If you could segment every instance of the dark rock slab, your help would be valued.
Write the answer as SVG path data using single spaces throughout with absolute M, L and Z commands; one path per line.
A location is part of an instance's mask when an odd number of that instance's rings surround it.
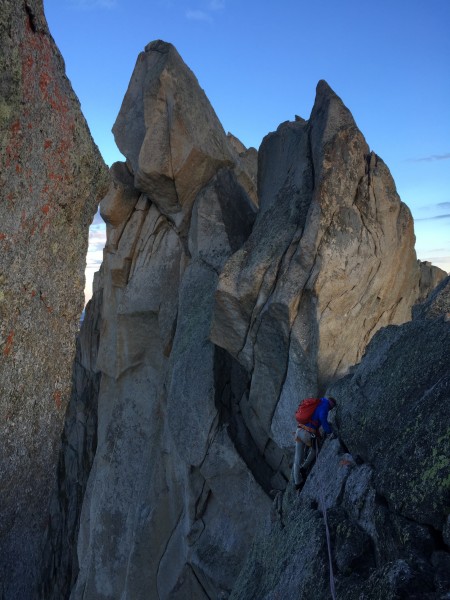
M 351 375 L 333 386 L 332 393 L 342 399 L 337 414 L 337 422 L 342 438 L 352 454 L 358 455 L 376 468 L 375 483 L 378 492 L 386 498 L 394 511 L 416 521 L 442 530 L 450 500 L 450 441 L 448 427 L 450 420 L 450 322 L 447 318 L 449 307 L 449 279 L 447 278 L 425 304 L 416 308 L 414 320 L 401 327 L 389 327 L 380 331 L 368 347 L 364 359 Z
M 446 278 L 425 303 L 415 309 L 416 318 L 412 322 L 382 329 L 374 336 L 361 363 L 346 377 L 338 381 L 327 391 L 339 400 L 334 425 L 340 439 L 326 441 L 301 493 L 297 496 L 290 486 L 275 499 L 270 520 L 258 535 L 230 596 L 232 600 L 251 598 L 330 598 L 330 569 L 323 508 L 325 508 L 330 535 L 331 563 L 337 598 L 348 600 L 356 598 L 367 600 L 391 599 L 444 600 L 448 595 L 448 568 L 450 557 L 448 516 L 450 493 L 448 460 L 450 455 L 448 429 L 450 418 L 449 368 L 450 326 L 448 319 L 450 278 Z

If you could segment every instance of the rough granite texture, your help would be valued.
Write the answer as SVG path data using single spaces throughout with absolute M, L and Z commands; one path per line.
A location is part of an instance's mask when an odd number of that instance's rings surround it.
M 91 137 L 76 97 L 65 74 L 64 63 L 48 30 L 41 0 L 0 0 L 0 399 L 0 596 L 6 600 L 29 600 L 36 579 L 41 540 L 47 521 L 47 507 L 54 482 L 58 448 L 65 411 L 70 395 L 72 365 L 75 353 L 75 336 L 84 302 L 84 275 L 89 226 L 100 198 L 107 189 L 107 170 Z
M 330 393 L 346 399 L 337 413 L 336 422 L 343 440 L 351 453 L 371 464 L 375 471 L 374 484 L 377 490 L 388 502 L 391 509 L 406 518 L 442 531 L 450 506 L 450 334 L 450 278 L 446 278 L 427 301 L 416 309 L 414 320 L 400 327 L 388 327 L 379 332 L 374 343 L 368 347 L 363 361 L 349 377 L 343 379 L 332 387 Z
M 101 213 L 108 225 L 102 278 L 97 288 L 103 297 L 99 346 L 95 369 L 101 373 L 98 407 L 97 447 L 80 513 L 77 503 L 65 504 L 61 501 L 80 479 L 79 466 L 90 459 L 71 423 L 76 408 L 84 414 L 82 399 L 74 392 L 66 430 L 58 502 L 52 504 L 46 547 L 46 567 L 41 595 L 42 599 L 68 597 L 71 581 L 76 579 L 71 599 L 163 597 L 205 599 L 229 590 L 248 549 L 260 514 L 270 510 L 270 500 L 236 450 L 220 405 L 223 397 L 231 401 L 225 379 L 232 373 L 241 394 L 247 383 L 245 374 L 208 340 L 218 273 L 226 259 L 240 247 L 251 231 L 256 207 L 243 186 L 251 177 L 242 178 L 243 167 L 198 84 L 173 47 L 158 41 L 141 53 L 114 130 L 121 148 L 127 153 L 127 163 L 117 163 L 111 168 L 112 184 L 101 204 Z M 77 561 L 58 541 L 79 522 Z M 90 367 L 80 363 L 76 380 L 87 381 Z M 85 341 L 95 339 L 83 333 L 94 321 L 85 321 L 82 331 Z M 188 178 L 197 189 L 186 188 Z M 160 112 L 159 98 L 166 98 Z
M 450 589 L 450 539 L 449 535 L 450 487 L 449 468 L 450 446 L 450 323 L 448 319 L 450 278 L 447 278 L 414 320 L 401 326 L 390 326 L 378 332 L 369 345 L 362 361 L 351 374 L 337 382 L 327 391 L 339 401 L 334 417 L 334 429 L 340 438 L 325 443 L 301 493 L 297 496 L 291 487 L 276 498 L 271 515 L 255 543 L 231 593 L 230 600 L 262 599 L 325 600 L 330 598 L 329 567 L 323 511 L 325 506 L 330 533 L 332 561 L 337 598 L 346 600 L 448 600 Z
M 211 332 L 211 341 L 227 350 L 252 376 L 247 410 L 259 417 L 252 420 L 252 432 L 262 452 L 270 437 L 282 448 L 291 445 L 289 421 L 301 397 L 322 395 L 329 383 L 348 372 L 349 367 L 360 360 L 368 342 L 378 329 L 392 323 L 402 323 L 410 319 L 412 306 L 445 276 L 444 271 L 417 262 L 414 247 L 413 221 L 409 209 L 401 202 L 388 169 L 379 156 L 370 151 L 350 112 L 324 81 L 318 83 L 315 103 L 309 120 L 282 123 L 276 131 L 265 137 L 259 151 L 258 184 L 260 209 L 251 235 L 242 248 L 231 257 L 220 274 Z
M 95 274 L 93 296 L 86 306 L 83 326 L 77 338 L 76 356 L 73 366 L 71 399 L 66 414 L 57 471 L 58 485 L 51 500 L 49 522 L 42 553 L 42 571 L 46 576 L 41 578 L 39 596 L 48 600 L 59 600 L 68 597 L 78 575 L 78 559 L 76 550 L 79 527 L 79 516 L 88 478 L 96 451 L 98 413 L 97 404 L 101 375 L 96 369 L 96 365 L 101 325 L 101 306 L 102 298 L 101 271 Z
M 258 158 L 258 202 L 255 198 L 255 152 L 225 133 L 198 82 L 171 44 L 156 40 L 140 54 L 113 131 L 127 162 L 113 164 L 111 186 L 100 207 L 108 227 L 99 292 L 103 296 L 98 358 L 74 379 L 84 381 L 96 370 L 102 375 L 97 398 L 86 404 L 74 393 L 64 442 L 59 499 L 80 480 L 84 491 L 82 502 L 52 505 L 46 548 L 46 565 L 61 565 L 61 569 L 45 572 L 41 598 L 56 600 L 62 594 L 72 600 L 223 599 L 229 597 L 255 537 L 269 514 L 274 490 L 285 490 L 290 476 L 293 415 L 300 396 L 317 394 L 361 358 L 369 339 L 384 325 L 410 320 L 412 305 L 443 272 L 423 269 L 416 260 L 411 215 L 399 198 L 386 165 L 370 150 L 347 108 L 325 82 L 320 82 L 310 120 L 285 123 L 264 139 Z M 241 577 L 243 598 L 265 598 L 284 576 L 279 597 L 295 599 L 291 573 L 309 569 L 308 588 L 327 579 L 321 518 L 315 507 L 313 476 L 300 524 L 280 542 L 280 553 L 267 546 L 267 566 Z M 367 532 L 344 514 L 339 564 L 346 574 L 361 553 L 368 573 L 373 564 L 370 516 Z M 330 487 L 326 495 L 331 508 L 339 502 L 353 463 L 336 442 L 329 447 Z M 83 448 L 70 425 L 77 408 L 83 421 L 90 406 L 98 406 L 97 448 L 92 462 L 91 447 Z M 366 464 L 350 490 L 348 504 L 380 483 Z M 57 541 L 78 524 L 77 560 Z M 297 535 L 315 543 L 310 554 L 301 552 Z M 381 510 L 377 530 L 382 533 L 389 517 Z M 336 532 L 343 511 L 340 507 L 330 521 Z M 77 470 L 92 463 L 88 478 Z M 279 506 L 286 512 L 289 490 Z M 395 562 L 387 578 L 403 567 Z M 95 317 L 82 327 L 93 327 Z M 441 553 L 435 561 L 446 564 Z

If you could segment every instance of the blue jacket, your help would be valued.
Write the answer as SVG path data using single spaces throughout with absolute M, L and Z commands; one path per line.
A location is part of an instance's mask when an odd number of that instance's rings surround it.
M 330 406 L 327 398 L 322 398 L 320 403 L 315 410 L 311 418 L 311 421 L 307 425 L 316 429 L 317 430 L 321 425 L 326 434 L 333 433 L 327 419 L 330 408 Z M 319 423 L 317 426 L 317 422 Z M 313 422 L 316 421 L 316 423 Z

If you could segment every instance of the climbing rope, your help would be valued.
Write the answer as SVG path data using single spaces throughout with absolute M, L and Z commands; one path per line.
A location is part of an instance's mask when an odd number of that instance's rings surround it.
M 328 551 L 329 567 L 330 589 L 332 600 L 336 600 L 336 593 L 335 588 L 333 566 L 332 562 L 331 541 L 327 518 L 327 514 L 324 496 L 323 488 L 319 480 L 319 504 L 323 515 L 325 526 L 327 545 Z M 317 437 L 315 438 L 316 454 L 316 462 L 319 463 L 319 449 Z M 321 480 L 319 472 L 318 474 L 318 478 Z

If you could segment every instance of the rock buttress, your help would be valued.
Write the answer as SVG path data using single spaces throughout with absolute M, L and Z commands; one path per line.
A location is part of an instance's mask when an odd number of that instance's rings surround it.
M 329 528 L 336 597 L 343 600 L 358 598 L 365 600 L 444 600 L 450 588 L 450 524 L 449 511 L 450 489 L 449 468 L 450 442 L 448 426 L 450 419 L 450 378 L 448 366 L 450 362 L 450 279 L 446 278 L 429 301 L 416 310 L 413 321 L 402 325 L 383 328 L 373 336 L 362 362 L 354 368 L 352 373 L 332 385 L 327 392 L 337 399 L 334 428 L 340 438 L 326 441 L 301 493 L 297 495 L 291 488 L 279 494 L 271 514 L 272 518 L 261 531 L 235 584 L 229 600 L 292 598 L 309 598 L 313 588 L 315 600 L 330 599 L 328 552 L 322 507 L 326 508 Z
M 113 132 L 128 162 L 113 164 L 111 189 L 101 203 L 101 213 L 107 224 L 107 242 L 104 256 L 102 321 L 97 368 L 102 374 L 98 400 L 98 435 L 97 448 L 83 501 L 78 539 L 79 574 L 70 598 L 210 598 L 229 591 L 247 551 L 260 516 L 269 509 L 270 500 L 238 452 L 226 420 L 227 408 L 246 391 L 247 377 L 240 367 L 221 357 L 208 338 L 218 273 L 231 254 L 240 248 L 249 235 L 255 216 L 255 204 L 244 187 L 253 177 L 242 175 L 245 165 L 231 145 L 197 81 L 171 45 L 155 41 L 140 55 Z
M 300 398 L 321 395 L 330 383 L 346 373 L 351 366 L 360 360 L 367 344 L 376 331 L 385 325 L 409 321 L 414 303 L 429 292 L 446 273 L 435 268 L 429 277 L 416 261 L 413 222 L 409 209 L 401 202 L 388 169 L 381 159 L 369 149 L 351 114 L 336 94 L 323 81 L 318 84 L 316 98 L 310 119 L 284 123 L 264 139 L 259 151 L 258 190 L 260 208 L 251 237 L 225 264 L 219 278 L 210 339 L 225 349 L 251 373 L 251 385 L 246 410 L 254 437 L 263 451 L 270 438 L 282 447 L 290 446 L 291 420 Z
M 161 598 L 175 600 L 226 597 L 232 588 L 254 538 L 270 509 L 270 489 L 284 490 L 289 476 L 289 451 L 292 416 L 300 395 L 316 394 L 358 360 L 373 332 L 384 324 L 409 319 L 411 307 L 419 295 L 419 267 L 414 255 L 412 221 L 408 210 L 400 201 L 386 166 L 368 148 L 349 111 L 324 82 L 320 83 L 311 120 L 283 124 L 265 139 L 260 151 L 258 173 L 259 200 L 254 198 L 254 155 L 231 136 L 227 137 L 194 76 L 171 45 L 160 41 L 151 43 L 139 57 L 113 133 L 127 161 L 113 165 L 111 187 L 100 207 L 107 225 L 101 331 L 97 368 L 102 373 L 98 401 L 98 444 L 82 505 L 78 542 L 79 573 L 70 599 Z
M 55 476 L 57 445 L 70 392 L 72 364 L 75 352 L 75 336 L 84 301 L 84 273 L 88 239 L 88 229 L 98 202 L 107 187 L 107 170 L 91 137 L 76 97 L 65 74 L 63 61 L 48 30 L 41 1 L 37 0 L 20 1 L 2 0 L 0 4 L 0 198 L 0 436 L 2 440 L 0 462 L 0 547 L 2 592 L 5 599 L 29 599 L 35 582 L 42 534 L 46 523 L 47 507 Z

